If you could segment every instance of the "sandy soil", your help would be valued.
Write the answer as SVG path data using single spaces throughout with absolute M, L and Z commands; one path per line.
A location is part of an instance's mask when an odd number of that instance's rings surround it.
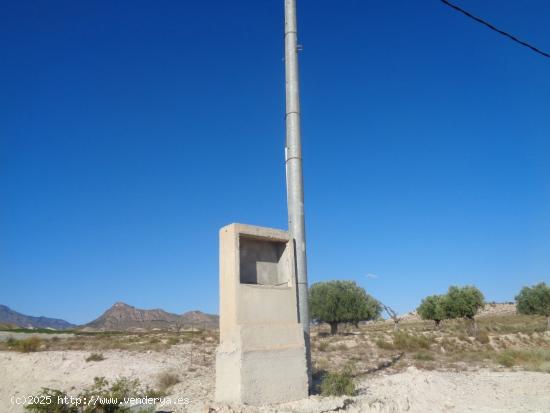
M 550 375 L 546 373 L 522 372 L 497 372 L 485 370 L 470 372 L 425 371 L 411 367 L 399 373 L 390 375 L 381 373 L 369 376 L 358 383 L 358 396 L 343 398 L 325 398 L 315 395 L 308 399 L 284 405 L 255 408 L 250 407 L 240 408 L 215 404 L 211 401 L 214 387 L 214 373 L 211 361 L 198 356 L 190 344 L 175 346 L 163 352 L 133 352 L 116 350 L 103 352 L 105 360 L 97 362 L 85 362 L 89 352 L 75 351 L 48 351 L 25 354 L 0 351 L 0 412 L 10 413 L 23 412 L 22 406 L 12 404 L 10 400 L 12 396 L 34 395 L 43 387 L 57 388 L 75 394 L 92 383 L 95 376 L 102 376 L 112 379 L 123 376 L 140 379 L 143 383 L 154 387 L 161 372 L 176 372 L 182 380 L 170 390 L 170 400 L 189 398 L 190 403 L 159 409 L 163 411 L 190 412 L 260 412 L 264 413 L 287 412 L 317 413 L 334 411 L 392 413 L 409 412 L 443 412 L 448 413 L 469 412 L 484 413 L 507 412 L 536 412 L 545 413 L 550 412 Z
M 24 412 L 23 406 L 12 403 L 12 396 L 29 396 L 36 395 L 42 387 L 58 389 L 76 396 L 85 388 L 93 384 L 94 377 L 104 377 L 109 380 L 121 377 L 138 378 L 144 386 L 157 387 L 158 376 L 163 372 L 176 373 L 182 382 L 174 386 L 171 390 L 175 398 L 190 399 L 188 404 L 181 404 L 178 411 L 188 411 L 191 406 L 202 405 L 214 387 L 214 377 L 210 362 L 202 355 L 197 355 L 191 344 L 181 344 L 162 352 L 152 351 L 138 352 L 115 350 L 101 352 L 106 360 L 95 362 L 85 362 L 91 352 L 83 351 L 44 351 L 32 353 L 0 352 L 0 413 Z
M 283 412 L 306 413 L 316 413 L 336 411 L 375 413 L 464 413 L 468 412 L 485 413 L 550 413 L 550 376 L 545 373 L 519 372 L 492 372 L 488 371 L 470 372 L 453 372 L 421 371 L 411 366 L 405 371 L 397 374 L 372 376 L 359 383 L 359 396 L 344 398 L 323 398 L 315 395 L 309 399 L 274 407 L 254 408 L 239 408 L 227 406 L 212 405 L 210 412 L 229 413 L 237 412 L 256 413 L 279 413 Z

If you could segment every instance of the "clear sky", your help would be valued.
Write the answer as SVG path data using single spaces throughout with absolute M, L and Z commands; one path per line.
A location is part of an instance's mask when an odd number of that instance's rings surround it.
M 92 320 L 117 300 L 142 308 L 160 308 L 179 313 L 190 309 L 218 312 L 218 228 L 233 222 L 287 228 L 284 162 L 283 0 L 139 1 L 3 1 L 0 26 L 0 303 L 24 313 L 64 318 L 77 324 Z M 489 300 L 511 300 L 523 285 L 550 280 L 550 61 L 447 8 L 439 1 L 299 0 L 303 121 L 304 169 L 310 282 L 337 279 L 354 279 L 373 295 L 401 312 L 413 309 L 425 295 L 445 291 L 449 285 L 477 284 Z M 456 0 L 460 5 L 544 49 L 550 49 L 550 2 L 545 0 L 515 1 Z

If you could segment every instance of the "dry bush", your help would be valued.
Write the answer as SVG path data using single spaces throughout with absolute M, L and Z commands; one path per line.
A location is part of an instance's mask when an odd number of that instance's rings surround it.
M 326 370 L 328 369 L 330 364 L 328 360 L 325 358 L 319 358 L 315 363 L 315 368 L 318 370 Z
M 392 350 L 394 349 L 394 345 L 391 343 L 382 339 L 378 339 L 375 343 L 377 346 L 378 347 L 385 350 Z
M 174 345 L 178 344 L 180 340 L 178 338 L 174 337 L 170 337 L 169 339 L 168 337 L 167 344 L 170 345 Z
M 496 357 L 496 361 L 503 366 L 508 367 L 519 366 L 529 370 L 550 372 L 550 349 L 523 350 L 517 349 L 507 349 L 500 353 Z
M 8 345 L 14 350 L 25 353 L 34 352 L 39 351 L 39 350 L 43 344 L 43 340 L 36 336 L 32 336 L 27 338 L 18 340 L 9 340 Z
M 435 359 L 434 355 L 424 351 L 425 352 L 419 352 L 414 354 L 413 357 L 415 360 L 424 361 L 434 361 Z
M 541 316 L 527 315 L 521 315 L 507 314 L 509 315 L 504 315 L 484 317 L 480 317 L 478 320 L 478 325 L 488 331 L 502 333 L 500 334 L 520 333 L 531 334 L 535 332 L 545 332 L 547 327 L 545 318 Z
M 93 353 L 84 360 L 87 362 L 94 362 L 101 361 L 105 360 L 105 359 L 102 353 Z
M 480 342 L 482 344 L 487 344 L 490 342 L 490 338 L 487 332 L 485 331 L 479 331 L 476 337 L 475 336 L 476 341 Z
M 162 391 L 167 391 L 168 389 L 181 382 L 181 381 L 178 375 L 174 373 L 165 372 L 160 374 L 157 381 L 159 389 Z
M 416 351 L 424 349 L 429 349 L 434 340 L 423 335 L 412 335 L 402 331 L 394 333 L 393 345 L 395 349 L 405 351 Z
M 485 362 L 492 360 L 495 356 L 497 352 L 491 351 L 459 351 L 451 354 L 448 358 L 451 362 L 461 362 L 471 364 L 488 364 Z
M 324 352 L 328 350 L 329 348 L 329 343 L 325 341 L 321 341 L 318 345 L 317 349 L 322 352 Z
M 444 337 L 440 342 L 440 344 L 446 352 L 455 352 L 462 351 L 463 347 L 457 342 L 459 341 L 452 338 L 450 338 Z

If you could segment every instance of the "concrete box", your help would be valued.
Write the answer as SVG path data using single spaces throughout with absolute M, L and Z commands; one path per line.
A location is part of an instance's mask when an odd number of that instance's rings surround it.
M 279 230 L 238 224 L 233 224 L 220 229 L 220 342 L 216 356 L 216 401 L 257 405 L 287 402 L 308 397 L 308 382 L 305 344 L 302 326 L 298 321 L 297 295 L 293 244 L 287 232 Z

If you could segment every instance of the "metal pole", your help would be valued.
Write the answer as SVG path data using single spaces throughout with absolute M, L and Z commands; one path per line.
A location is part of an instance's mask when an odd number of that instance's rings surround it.
M 295 247 L 298 299 L 298 310 L 300 322 L 302 323 L 306 342 L 308 373 L 311 377 L 310 338 L 310 328 L 308 304 L 308 293 L 307 270 L 304 212 L 304 199 L 302 165 L 299 83 L 297 34 L 296 0 L 285 0 L 285 60 L 286 82 L 286 163 L 287 195 L 289 230 L 294 242 Z

